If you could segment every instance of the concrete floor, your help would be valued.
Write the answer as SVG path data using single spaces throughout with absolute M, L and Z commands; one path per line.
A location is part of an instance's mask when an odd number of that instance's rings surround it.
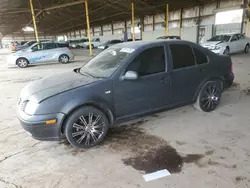
M 128 128 L 113 130 L 104 143 L 97 147 L 87 150 L 80 150 L 72 147 L 66 141 L 56 142 L 41 142 L 33 139 L 21 128 L 16 115 L 16 105 L 21 89 L 30 82 L 44 77 L 69 71 L 82 65 L 84 61 L 78 61 L 87 53 L 77 49 L 77 62 L 65 65 L 55 63 L 51 64 L 29 67 L 25 69 L 13 68 L 7 69 L 4 64 L 5 52 L 0 52 L 0 158 L 0 188 L 19 187 L 26 188 L 43 187 L 78 187 L 91 188 L 95 187 L 110 188 L 150 188 L 154 187 L 189 188 L 201 188 L 223 187 L 232 188 L 236 187 L 245 188 L 250 187 L 250 151 L 249 147 L 250 139 L 250 113 L 249 109 L 250 103 L 250 93 L 243 91 L 250 87 L 250 55 L 241 54 L 232 56 L 236 78 L 234 86 L 223 94 L 222 101 L 218 109 L 211 113 L 205 113 L 195 110 L 192 106 L 188 106 L 139 119 L 126 123 L 132 125 Z M 131 157 L 144 157 L 151 151 L 156 151 L 156 146 L 163 147 L 171 147 L 180 157 L 189 156 L 201 156 L 190 160 L 183 160 L 185 164 L 177 166 L 177 172 L 168 177 L 149 182 L 145 182 L 143 178 L 143 168 L 130 166 Z M 146 159 L 145 163 L 151 163 L 151 170 L 165 168 L 160 155 L 150 160 Z

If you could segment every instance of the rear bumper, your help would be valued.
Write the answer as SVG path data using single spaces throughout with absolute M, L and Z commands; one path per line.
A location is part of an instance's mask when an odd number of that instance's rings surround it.
M 38 140 L 50 141 L 59 140 L 62 138 L 61 129 L 63 121 L 65 115 L 61 113 L 54 114 L 38 115 L 29 116 L 22 111 L 19 111 L 19 116 L 18 116 L 20 123 L 25 130 L 34 138 Z M 56 119 L 56 123 L 54 124 L 47 125 L 45 122 L 52 119 Z
M 230 74 L 224 76 L 225 82 L 224 87 L 227 88 L 228 88 L 233 84 L 235 77 L 234 73 L 230 72 L 232 73 L 228 73 Z

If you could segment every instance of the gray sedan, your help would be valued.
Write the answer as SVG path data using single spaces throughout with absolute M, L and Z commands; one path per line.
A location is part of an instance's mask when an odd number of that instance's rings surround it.
M 217 55 L 195 44 L 183 41 L 165 40 L 158 40 L 153 42 L 138 42 L 122 43 L 111 47 L 98 55 L 82 67 L 69 72 L 42 79 L 34 82 L 28 85 L 22 90 L 18 106 L 18 116 L 23 127 L 30 135 L 36 139 L 43 140 L 60 140 L 65 134 L 68 141 L 74 146 L 81 148 L 86 148 L 94 146 L 104 140 L 110 126 L 130 118 L 164 109 L 168 109 L 185 105 L 192 104 L 198 109 L 207 112 L 213 111 L 219 105 L 223 89 L 231 85 L 234 78 L 232 71 L 232 63 L 230 57 Z

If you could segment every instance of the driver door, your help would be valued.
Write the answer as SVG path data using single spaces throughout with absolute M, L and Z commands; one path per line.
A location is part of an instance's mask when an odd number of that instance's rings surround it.
M 166 55 L 165 47 L 163 46 L 158 46 L 149 48 L 142 51 L 128 66 L 124 73 L 128 71 L 133 71 L 137 73 L 139 77 L 135 80 L 120 80 L 118 77 L 114 84 L 115 89 L 114 94 L 115 107 L 116 115 L 118 119 L 141 114 L 159 109 L 167 105 L 169 101 L 170 80 L 170 76 L 167 72 Z
M 44 62 L 45 58 L 44 52 L 45 46 L 43 43 L 41 43 L 34 45 L 31 49 L 31 51 L 28 56 L 29 63 L 35 63 Z

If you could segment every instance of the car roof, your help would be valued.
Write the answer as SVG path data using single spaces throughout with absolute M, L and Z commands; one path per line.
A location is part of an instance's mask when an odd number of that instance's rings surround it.
M 115 47 L 122 48 L 130 48 L 137 49 L 141 47 L 154 45 L 157 44 L 172 44 L 176 43 L 181 44 L 179 43 L 184 44 L 195 44 L 193 43 L 188 41 L 180 40 L 170 40 L 158 39 L 160 40 L 150 41 L 138 41 L 128 42 L 120 43 L 116 45 L 115 46 Z

